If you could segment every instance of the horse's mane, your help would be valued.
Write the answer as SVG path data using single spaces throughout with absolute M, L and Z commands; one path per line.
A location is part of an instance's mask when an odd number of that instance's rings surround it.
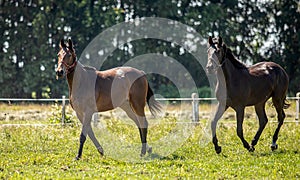
M 86 70 L 90 70 L 94 71 L 98 70 L 94 67 L 85 65 L 82 67 Z
M 226 47 L 226 55 L 225 57 L 231 61 L 231 62 L 234 66 L 235 67 L 239 69 L 246 69 L 247 67 L 247 66 L 235 57 L 232 52 L 230 48 Z

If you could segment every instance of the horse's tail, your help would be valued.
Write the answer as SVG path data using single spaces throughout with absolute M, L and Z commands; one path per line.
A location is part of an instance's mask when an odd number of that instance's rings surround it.
M 283 100 L 283 104 L 282 108 L 284 109 L 288 109 L 290 107 L 290 103 L 287 101 L 286 96 Z M 274 103 L 273 102 L 275 101 L 271 102 L 270 103 L 271 107 L 274 107 Z
M 157 101 L 155 99 L 153 95 L 154 95 L 154 94 L 148 83 L 147 98 L 147 103 L 149 107 L 150 111 L 153 116 L 156 116 L 158 112 L 159 113 L 160 113 L 162 108 L 161 104 Z
M 290 103 L 286 100 L 286 98 L 285 96 L 283 103 L 283 109 L 288 109 L 290 107 Z

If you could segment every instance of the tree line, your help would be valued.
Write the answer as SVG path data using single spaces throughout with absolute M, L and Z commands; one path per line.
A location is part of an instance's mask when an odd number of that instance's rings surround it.
M 182 0 L 174 1 L 156 0 L 134 1 L 130 0 L 114 1 L 98 0 L 68 1 L 41 1 L 35 0 L 7 1 L 3 0 L 0 6 L 1 20 L 0 89 L 0 97 L 56 98 L 68 94 L 67 86 L 65 81 L 56 81 L 55 76 L 55 65 L 57 61 L 58 44 L 61 39 L 71 38 L 75 43 L 77 55 L 80 55 L 93 38 L 105 30 L 119 23 L 142 17 L 159 17 L 177 21 L 192 27 L 204 37 L 221 35 L 225 42 L 239 59 L 250 64 L 262 61 L 273 61 L 281 65 L 287 72 L 290 78 L 289 95 L 294 96 L 300 89 L 300 6 L 298 1 L 294 0 L 289 1 L 281 0 L 264 1 L 230 0 Z M 134 41 L 123 45 L 134 47 L 134 53 L 128 52 L 128 48 L 124 48 L 114 51 L 113 55 L 108 57 L 108 61 L 103 65 L 104 69 L 122 65 L 136 56 L 148 53 L 155 53 L 166 54 L 181 63 L 191 74 L 199 89 L 200 97 L 209 96 L 209 84 L 204 71 L 191 54 L 182 50 L 180 46 L 173 46 L 170 42 L 154 39 L 143 39 Z M 178 92 L 170 79 L 154 75 L 149 76 L 149 81 L 155 90 L 166 97 L 178 96 Z

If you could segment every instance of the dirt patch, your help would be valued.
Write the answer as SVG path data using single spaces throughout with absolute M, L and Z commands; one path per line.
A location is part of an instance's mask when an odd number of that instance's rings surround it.
M 0 104 L 0 121 L 10 121 L 19 120 L 21 121 L 26 120 L 28 121 L 33 120 L 47 120 L 51 117 L 53 109 L 51 105 L 24 105 L 12 106 L 8 105 Z M 164 116 L 170 116 L 179 117 L 183 119 L 192 119 L 192 109 L 190 104 L 186 104 L 178 108 L 178 106 L 164 106 Z M 111 119 L 109 118 L 127 119 L 128 118 L 125 112 L 118 108 L 112 111 L 103 112 L 99 113 L 98 118 L 101 119 Z M 201 106 L 199 108 L 199 119 L 211 119 L 216 111 L 209 107 Z M 250 119 L 257 118 L 255 113 L 254 108 L 247 107 L 245 110 L 245 119 Z M 228 109 L 222 117 L 222 119 L 229 120 L 236 120 L 235 113 L 232 109 Z M 267 108 L 267 115 L 270 120 L 277 120 L 277 115 L 274 108 Z M 294 115 L 293 108 L 289 108 L 291 109 L 286 110 L 286 119 L 294 119 Z M 147 107 L 146 110 L 146 116 L 151 120 L 151 115 Z M 73 113 L 74 117 L 76 117 L 74 112 L 70 106 L 69 110 Z
M 36 110 L 22 110 L 18 111 L 5 111 L 0 113 L 0 121 L 4 121 L 4 120 L 8 121 L 15 120 L 46 120 L 51 114 L 51 112 Z

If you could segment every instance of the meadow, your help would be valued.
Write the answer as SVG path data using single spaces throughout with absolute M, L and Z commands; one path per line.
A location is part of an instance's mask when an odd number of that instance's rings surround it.
M 209 136 L 206 132 L 208 118 L 202 118 L 209 114 L 209 107 L 204 105 L 200 106 L 201 121 L 197 124 L 189 123 L 189 115 L 184 116 L 183 122 L 178 123 L 171 112 L 159 121 L 150 120 L 150 125 L 148 139 L 149 144 L 153 146 L 153 153 L 142 158 L 139 157 L 139 149 L 135 147 L 139 142 L 138 130 L 127 120 L 122 115 L 111 113 L 101 117 L 107 119 L 100 126 L 94 125 L 95 132 L 107 155 L 101 157 L 90 140 L 88 139 L 85 145 L 82 159 L 78 161 L 74 160 L 79 143 L 79 136 L 81 128 L 80 124 L 74 123 L 65 125 L 57 124 L 50 124 L 46 117 L 50 114 L 51 109 L 50 105 L 14 105 L 0 104 L 0 111 L 3 117 L 10 113 L 11 117 L 0 119 L 0 179 L 133 179 L 230 179 L 234 178 L 241 179 L 259 179 L 263 178 L 274 179 L 300 179 L 300 125 L 294 121 L 293 109 L 294 105 L 288 110 L 288 115 L 279 135 L 278 143 L 279 147 L 276 151 L 272 152 L 270 146 L 272 136 L 277 125 L 274 113 L 274 109 L 268 106 L 269 121 L 256 147 L 255 152 L 249 153 L 242 145 L 236 134 L 236 126 L 232 111 L 227 112 L 219 123 L 218 132 L 219 142 L 223 150 L 221 154 L 216 154 Z M 247 112 L 244 124 L 244 134 L 248 142 L 252 139 L 258 127 L 258 122 L 253 114 L 253 109 L 249 108 Z M 169 135 L 177 135 L 173 140 L 171 137 L 163 142 L 159 140 Z M 175 149 L 167 153 L 168 148 L 175 144 Z M 176 107 L 169 107 L 170 112 L 176 111 Z M 13 118 L 12 114 L 22 114 Z M 44 115 L 40 116 L 33 116 L 34 113 Z M 27 111 L 30 116 L 23 116 Z M 168 146 L 166 141 L 171 139 Z

